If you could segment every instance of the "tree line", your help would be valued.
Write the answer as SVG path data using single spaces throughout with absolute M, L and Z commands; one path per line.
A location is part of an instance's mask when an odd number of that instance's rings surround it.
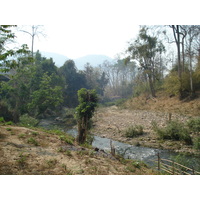
M 16 121 L 22 115 L 27 113 L 32 116 L 36 117 L 40 117 L 49 112 L 60 110 L 63 106 L 75 108 L 78 104 L 78 97 L 77 93 L 81 88 L 92 89 L 96 90 L 101 102 L 103 102 L 118 98 L 125 98 L 139 95 L 145 93 L 155 97 L 158 90 L 162 90 L 170 95 L 179 95 L 180 99 L 187 97 L 195 97 L 196 93 L 200 88 L 200 26 L 194 25 L 144 26 L 140 26 L 139 32 L 136 38 L 130 42 L 124 57 L 113 63 L 106 61 L 97 67 L 90 66 L 90 63 L 86 63 L 83 70 L 77 69 L 73 60 L 67 60 L 59 69 L 55 64 L 52 58 L 48 59 L 42 56 L 40 52 L 33 52 L 33 45 L 30 52 L 26 43 L 17 49 L 13 48 L 9 49 L 7 45 L 15 40 L 15 35 L 12 31 L 13 26 L 0 25 L 0 68 L 2 72 L 8 72 L 9 81 L 0 81 L 0 108 L 1 114 L 8 118 L 12 118 Z M 171 59 L 169 48 L 171 45 L 172 51 L 175 56 Z
M 180 99 L 188 97 L 193 98 L 196 96 L 195 92 L 200 89 L 199 75 L 200 71 L 200 25 L 169 25 L 167 26 L 141 26 L 137 37 L 134 41 L 130 42 L 129 46 L 126 52 L 128 54 L 126 58 L 126 63 L 128 63 L 132 60 L 137 61 L 138 73 L 135 80 L 137 83 L 135 88 L 133 88 L 135 95 L 145 92 L 150 93 L 152 97 L 156 97 L 156 90 L 163 90 L 171 95 L 178 95 Z M 172 47 L 173 51 L 172 52 L 176 55 L 174 59 L 170 59 L 170 54 L 169 47 Z M 171 62 L 172 67 L 168 67 Z

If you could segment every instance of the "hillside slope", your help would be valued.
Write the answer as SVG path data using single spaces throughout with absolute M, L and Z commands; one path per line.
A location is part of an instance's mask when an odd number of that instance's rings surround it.
M 170 98 L 169 95 L 167 95 L 163 93 L 159 92 L 161 93 L 158 93 L 156 98 L 152 98 L 148 96 L 142 95 L 141 96 L 129 99 L 125 104 L 125 107 L 129 109 L 133 109 L 148 110 L 160 111 L 164 112 L 182 114 L 192 116 L 199 116 L 200 114 L 200 98 L 197 98 L 193 100 L 188 100 L 186 99 L 181 101 L 175 96 Z
M 51 175 L 55 174 L 60 175 L 86 174 L 90 175 L 97 174 L 95 175 L 102 174 L 156 174 L 153 171 L 141 163 L 139 167 L 135 165 L 133 160 L 126 160 L 117 158 L 102 151 L 96 151 L 93 149 L 89 149 L 77 145 L 77 144 L 73 142 L 71 137 L 62 135 L 58 132 L 46 132 L 39 130 L 33 130 L 25 127 L 9 126 L 0 126 L 0 174 L 9 175 L 7 174 L 16 175 L 20 174 L 22 175 L 26 174 L 35 175 Z

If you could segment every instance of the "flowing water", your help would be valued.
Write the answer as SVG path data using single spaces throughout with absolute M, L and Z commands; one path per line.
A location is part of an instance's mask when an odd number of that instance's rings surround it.
M 172 159 L 175 157 L 179 156 L 180 154 L 173 151 L 165 150 L 158 149 L 132 145 L 112 140 L 112 144 L 115 148 L 116 152 L 121 155 L 125 158 L 141 161 L 142 161 L 151 166 L 155 166 L 156 164 L 151 160 L 157 160 L 158 158 L 158 152 L 162 159 Z M 92 146 L 97 148 L 102 149 L 105 151 L 110 152 L 111 149 L 110 144 L 111 139 L 99 137 L 100 136 L 94 136 L 94 139 L 92 143 Z M 197 170 L 199 168 L 200 164 L 200 159 L 192 156 L 184 156 L 185 161 L 188 167 L 193 167 Z M 72 129 L 67 131 L 67 133 L 75 137 L 77 136 L 77 131 L 76 129 Z
M 181 154 L 171 151 L 145 147 L 140 146 L 136 146 L 116 141 L 112 140 L 112 144 L 115 148 L 116 152 L 121 155 L 125 158 L 141 161 L 142 161 L 151 166 L 155 166 L 155 162 L 151 161 L 153 160 L 157 160 L 157 156 L 159 152 L 161 158 L 170 159 L 171 159 L 180 155 Z M 105 151 L 110 152 L 111 149 L 110 144 L 111 139 L 107 138 L 103 138 L 98 136 L 94 136 L 94 139 L 92 143 L 92 146 L 97 148 L 102 149 Z M 76 129 L 72 129 L 65 131 L 65 128 L 58 123 L 51 119 L 49 120 L 45 119 L 40 122 L 39 126 L 41 126 L 47 128 L 58 127 L 62 128 L 65 132 L 75 137 L 77 136 L 77 131 Z M 200 159 L 194 156 L 184 156 L 184 160 L 185 164 L 189 167 L 193 167 L 197 170 L 199 170 L 200 166 Z

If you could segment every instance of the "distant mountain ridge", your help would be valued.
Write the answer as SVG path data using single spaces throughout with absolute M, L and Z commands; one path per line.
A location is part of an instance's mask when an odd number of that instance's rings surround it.
M 84 65 L 87 63 L 90 63 L 91 65 L 91 66 L 95 67 L 101 64 L 103 64 L 103 62 L 107 60 L 107 61 L 111 62 L 115 61 L 113 59 L 105 55 L 89 55 L 85 56 L 78 58 L 74 60 L 76 65 L 78 69 L 84 69 Z
M 65 62 L 66 60 L 70 60 L 69 59 L 68 57 L 64 55 L 51 52 L 43 52 L 42 50 L 41 54 L 42 56 L 48 58 L 52 58 L 55 63 L 55 64 L 57 67 L 61 67 Z
M 90 63 L 91 65 L 91 66 L 95 67 L 101 64 L 106 60 L 110 62 L 112 62 L 115 60 L 105 55 L 87 55 L 76 59 L 72 59 L 75 63 L 77 68 L 80 70 L 84 69 L 84 65 L 87 63 Z M 61 67 L 65 62 L 66 61 L 71 59 L 64 55 L 51 52 L 41 52 L 42 56 L 47 57 L 45 58 L 49 58 L 51 57 L 55 63 L 57 67 Z

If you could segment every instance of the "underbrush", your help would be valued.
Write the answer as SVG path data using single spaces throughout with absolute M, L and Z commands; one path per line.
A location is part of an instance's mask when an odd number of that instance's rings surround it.
M 139 125 L 134 126 L 136 127 L 132 126 L 125 130 L 125 137 L 132 138 L 139 136 L 144 134 L 143 127 Z
M 187 125 L 190 129 L 191 131 L 196 132 L 194 133 L 200 132 L 200 118 L 195 118 L 197 119 L 192 119 L 188 121 Z
M 199 150 L 200 150 L 200 136 L 196 137 L 194 140 L 194 144 L 193 145 L 194 149 Z
M 25 115 L 20 116 L 19 121 L 20 119 L 19 125 L 22 126 L 29 127 L 33 127 L 37 126 L 37 125 L 39 122 L 40 121 L 32 117 L 27 114 L 23 114 Z
M 166 127 L 162 128 L 158 127 L 156 123 L 154 122 L 152 123 L 153 127 L 153 130 L 156 132 L 160 139 L 166 139 L 180 141 L 184 141 L 186 144 L 191 145 L 192 143 L 192 139 L 190 135 L 190 130 L 186 127 L 185 127 L 183 123 L 176 121 L 171 121 L 167 123 Z
M 114 106 L 114 105 L 119 107 L 123 107 L 124 103 L 128 100 L 125 98 L 121 98 L 123 99 L 118 99 L 114 101 L 106 102 L 102 103 L 101 105 L 106 107 L 113 106 Z

